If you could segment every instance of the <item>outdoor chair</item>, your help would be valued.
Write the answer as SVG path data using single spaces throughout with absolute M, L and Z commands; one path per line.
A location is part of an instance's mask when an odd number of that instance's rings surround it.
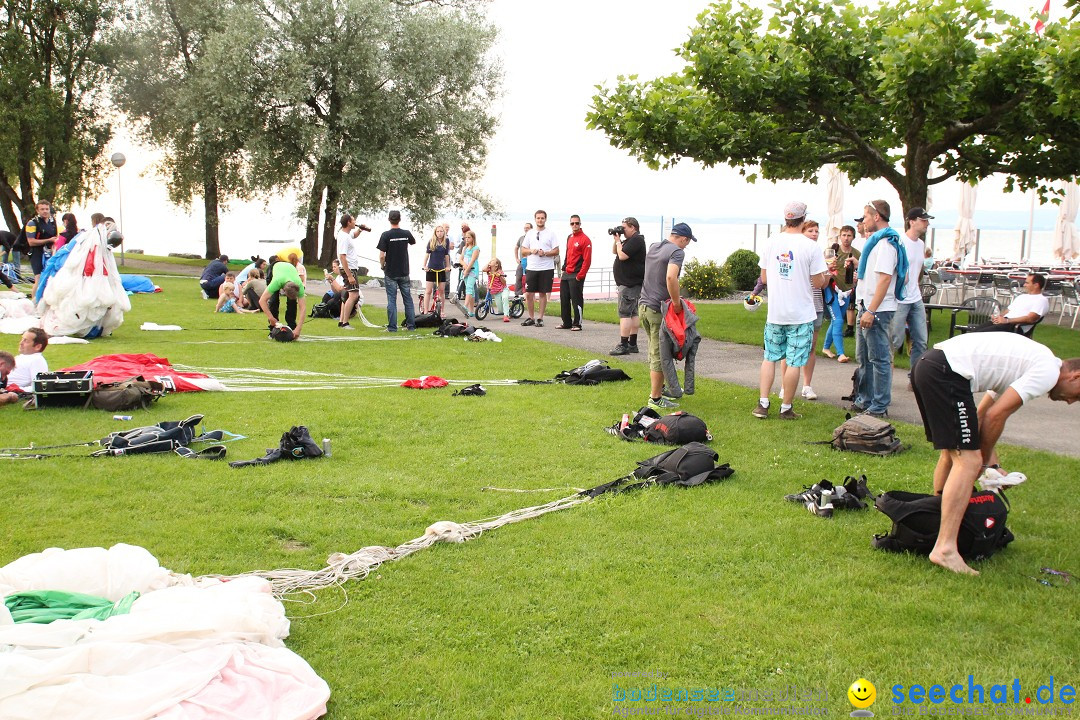
M 949 337 L 953 337 L 957 332 L 965 333 L 989 322 L 992 315 L 1001 313 L 1001 307 L 997 300 L 992 297 L 983 296 L 969 298 L 961 303 L 960 307 L 952 311 L 950 326 Z M 967 321 L 964 325 L 958 323 L 958 314 L 962 312 L 967 313 Z
M 1075 328 L 1078 312 L 1080 309 L 1080 298 L 1075 284 L 1070 282 L 1062 283 L 1061 289 L 1062 291 L 1062 305 L 1058 320 L 1058 325 L 1060 325 L 1063 318 L 1069 313 L 1072 317 L 1071 328 Z
M 930 282 L 924 281 L 920 283 L 920 290 L 923 303 L 930 303 L 939 289 Z
M 981 293 L 981 289 L 978 283 L 978 276 L 965 274 L 957 276 L 957 283 L 959 290 L 961 303 L 968 299 L 969 295 L 972 297 L 979 297 Z
M 1012 279 L 1007 275 L 1001 275 L 995 274 L 992 279 L 993 297 L 1001 302 L 1002 305 L 1007 306 L 1011 303 L 1018 293 L 1018 288 Z
M 1041 316 L 1028 330 L 1017 330 L 1018 334 L 1022 335 L 1030 339 L 1033 338 L 1033 334 L 1035 329 L 1045 318 L 1045 316 Z
M 1063 300 L 1063 292 L 1062 287 L 1064 283 L 1060 280 L 1047 280 L 1043 290 L 1043 295 L 1048 299 L 1048 312 L 1053 311 L 1056 303 L 1060 310 Z
M 928 272 L 928 276 L 930 283 L 938 289 L 939 295 L 939 299 L 942 304 L 946 304 L 946 299 L 949 293 L 951 293 L 953 302 L 961 301 L 959 286 L 952 282 L 944 280 L 940 270 L 933 269 Z

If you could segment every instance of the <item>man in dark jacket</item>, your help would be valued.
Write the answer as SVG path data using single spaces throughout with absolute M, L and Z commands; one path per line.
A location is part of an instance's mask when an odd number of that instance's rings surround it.
M 201 287 L 206 298 L 217 298 L 219 295 L 219 289 L 224 280 L 229 260 L 228 255 L 222 255 L 209 263 L 202 273 L 200 280 Z
M 638 222 L 634 217 L 628 216 L 623 220 L 620 232 L 613 234 L 613 252 L 617 258 L 613 261 L 613 274 L 618 290 L 618 312 L 620 320 L 620 344 L 609 354 L 617 356 L 638 353 L 637 335 L 640 325 L 638 309 L 642 286 L 644 279 L 647 247 Z

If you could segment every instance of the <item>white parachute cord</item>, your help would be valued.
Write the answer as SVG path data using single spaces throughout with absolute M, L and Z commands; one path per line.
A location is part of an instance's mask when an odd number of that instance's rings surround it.
M 587 495 L 576 494 L 541 505 L 519 509 L 497 517 L 461 524 L 450 521 L 439 521 L 428 527 L 424 535 L 395 547 L 371 546 L 362 548 L 350 554 L 334 553 L 327 560 L 327 566 L 319 570 L 307 570 L 290 568 L 267 571 L 255 571 L 232 576 L 209 576 L 225 580 L 241 577 L 259 577 L 268 581 L 275 596 L 282 598 L 299 593 L 310 595 L 313 591 L 341 585 L 349 580 L 361 580 L 385 563 L 400 559 L 440 542 L 465 542 L 479 537 L 486 531 L 576 506 L 591 500 Z

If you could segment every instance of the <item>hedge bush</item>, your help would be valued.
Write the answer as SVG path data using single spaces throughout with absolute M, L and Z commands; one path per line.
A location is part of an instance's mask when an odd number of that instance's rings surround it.
M 719 299 L 727 296 L 734 292 L 734 285 L 726 270 L 713 261 L 703 263 L 693 258 L 684 266 L 681 282 L 682 292 L 688 297 L 698 299 Z
M 742 291 L 752 290 L 760 276 L 759 262 L 760 258 L 757 253 L 747 249 L 740 249 L 731 254 L 727 259 L 724 265 L 724 270 L 730 279 L 735 290 Z

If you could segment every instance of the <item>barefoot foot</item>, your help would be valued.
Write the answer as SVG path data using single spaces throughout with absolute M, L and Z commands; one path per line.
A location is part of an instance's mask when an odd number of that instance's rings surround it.
M 975 575 L 980 575 L 977 571 L 968 566 L 958 552 L 953 551 L 947 553 L 943 553 L 933 550 L 929 557 L 930 561 L 944 568 L 957 573 Z

